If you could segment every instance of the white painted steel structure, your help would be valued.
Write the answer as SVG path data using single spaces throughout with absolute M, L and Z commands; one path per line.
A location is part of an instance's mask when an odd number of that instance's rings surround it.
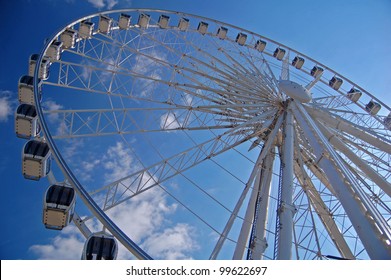
M 193 229 L 192 239 L 201 249 L 195 254 L 197 258 L 272 259 L 324 259 L 335 258 L 358 259 L 391 259 L 391 186 L 390 181 L 391 133 L 389 126 L 390 106 L 345 77 L 302 53 L 248 30 L 207 18 L 178 12 L 147 9 L 129 9 L 99 13 L 79 19 L 62 28 L 46 44 L 37 61 L 38 66 L 50 58 L 50 73 L 45 81 L 36 66 L 34 78 L 35 102 L 44 137 L 65 177 L 90 211 L 88 215 L 74 215 L 74 221 L 86 237 L 92 235 L 85 222 L 95 218 L 138 259 L 155 258 L 143 249 L 142 240 L 136 244 L 131 235 L 120 228 L 110 211 L 127 208 L 133 203 L 152 196 L 175 206 L 166 225 L 181 224 Z M 111 171 L 111 176 L 88 172 L 99 167 Z M 53 45 L 63 52 L 52 55 Z M 111 155 L 119 150 L 115 162 Z M 80 36 L 76 30 L 84 30 Z

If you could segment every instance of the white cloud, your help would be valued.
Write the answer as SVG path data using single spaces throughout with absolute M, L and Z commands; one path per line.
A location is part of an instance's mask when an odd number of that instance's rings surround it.
M 190 259 L 193 252 L 199 248 L 196 242 L 196 232 L 194 228 L 187 224 L 183 223 L 176 223 L 171 219 L 173 214 L 177 211 L 178 205 L 169 201 L 163 190 L 158 187 L 154 187 L 126 201 L 107 211 L 107 215 L 135 242 L 148 252 L 152 257 L 160 259 Z M 107 181 L 116 180 L 124 177 L 137 169 L 137 163 L 132 156 L 130 149 L 125 146 L 122 142 L 117 142 L 116 144 L 108 148 L 106 152 L 101 159 L 97 159 L 89 163 L 85 162 L 81 164 L 81 169 L 85 169 L 86 173 L 92 172 L 98 172 L 98 170 L 105 170 L 104 176 Z M 49 244 L 32 246 L 31 251 L 37 255 L 39 259 L 79 259 L 84 243 L 84 239 L 75 226 L 71 225 L 66 228 L 55 238 L 51 240 Z M 118 259 L 126 259 L 133 258 L 127 250 L 121 245 L 119 245 Z M 100 231 L 102 227 L 99 223 L 90 220 L 87 225 L 94 231 Z M 145 175 L 143 180 L 148 183 L 152 177 Z M 95 199 L 104 201 L 103 195 Z
M 160 128 L 162 129 L 171 130 L 186 126 L 186 123 L 190 123 L 188 122 L 191 121 L 191 115 L 189 119 L 189 117 L 185 117 L 186 112 L 181 112 L 183 113 L 176 111 L 168 111 L 168 112 L 160 116 Z M 193 100 L 192 96 L 189 94 L 184 94 L 182 98 L 183 105 L 188 106 L 192 106 Z
M 107 6 L 108 9 L 112 9 L 114 6 L 118 4 L 118 1 L 116 0 L 106 0 Z
M 98 62 L 83 60 L 81 63 L 81 71 L 80 76 L 83 80 L 86 83 L 90 83 L 100 85 L 104 87 L 104 84 L 110 80 L 110 79 L 113 75 L 112 71 L 116 70 L 115 62 L 113 58 L 108 58 L 103 61 L 103 65 Z M 94 67 L 98 68 L 102 68 L 103 70 L 95 72 Z M 108 70 L 109 71 L 104 71 L 104 70 Z
M 11 99 L 10 96 L 11 92 L 9 91 L 0 91 L 0 122 L 4 122 L 8 121 L 8 117 L 12 115 L 14 110 L 13 107 L 14 103 Z
M 61 105 L 52 100 L 48 100 L 43 103 L 43 105 L 45 109 L 45 117 L 52 126 L 52 130 L 51 133 L 56 136 L 60 135 L 69 134 L 69 128 L 66 123 L 64 118 L 64 114 L 58 113 L 49 113 L 52 111 L 60 110 L 64 108 L 63 105 Z
M 136 60 L 131 70 L 139 74 L 144 74 L 151 73 L 151 72 L 156 75 L 156 78 L 159 78 L 162 71 L 162 66 L 153 59 L 164 61 L 166 61 L 166 54 L 159 52 L 155 50 L 151 50 L 147 52 L 146 53 L 145 51 L 145 55 L 142 54 L 138 54 L 136 58 Z M 147 55 L 154 58 L 154 59 L 144 56 Z
M 160 118 L 160 125 L 161 129 L 175 129 L 180 127 L 181 126 L 179 121 L 178 121 L 176 116 L 173 112 L 169 112 L 165 114 L 163 114 Z
M 104 168 L 107 170 L 105 178 L 107 183 L 113 182 L 126 176 L 133 170 L 132 166 L 133 160 L 131 156 L 131 152 L 129 148 L 126 148 L 122 142 L 117 142 L 115 146 L 109 147 L 106 154 L 103 158 L 104 158 Z
M 109 70 L 110 71 L 103 72 L 100 76 L 102 82 L 107 82 L 113 75 L 112 71 L 115 71 L 116 69 L 115 63 L 114 59 L 110 58 L 109 58 L 104 61 L 106 64 L 105 69 Z
M 101 9 L 105 7 L 105 1 L 103 0 L 86 0 L 90 3 L 96 8 Z
M 192 106 L 193 102 L 193 99 L 192 95 L 185 93 L 184 94 L 184 99 L 183 101 L 184 105 L 188 106 Z
M 87 158 L 87 160 L 82 160 L 77 162 L 77 167 L 75 170 L 76 176 L 77 176 L 80 183 L 85 184 L 88 182 L 93 182 L 93 176 L 94 172 L 97 167 L 101 162 L 101 160 L 99 159 Z
M 89 161 L 85 161 L 81 162 L 82 167 L 84 171 L 89 172 L 93 171 L 96 166 L 101 162 L 99 159 L 94 159 L 96 160 Z
M 80 155 L 80 151 L 83 151 L 84 147 L 84 143 L 83 139 L 73 138 L 69 139 L 68 138 L 64 144 L 64 146 L 61 150 L 63 156 L 68 163 L 74 163 L 75 161 L 75 157 L 79 155 Z
M 140 93 L 141 96 L 146 96 L 152 91 L 154 86 L 156 82 L 153 80 L 162 80 L 163 66 L 159 64 L 154 60 L 141 54 L 136 56 L 131 69 L 131 71 L 148 77 L 147 79 L 139 79 L 138 81 Z M 166 53 L 157 52 L 156 50 L 150 50 L 145 54 L 156 59 L 157 60 L 166 61 Z
M 114 220 L 121 229 L 128 233 L 135 242 L 139 243 L 146 239 L 151 234 L 160 230 L 166 220 L 166 216 L 174 213 L 177 209 L 177 205 L 168 203 L 161 190 L 157 188 L 153 188 L 138 196 L 133 200 L 129 200 L 108 211 L 108 215 Z
M 156 233 L 152 235 L 147 239 L 143 245 L 147 248 L 150 253 L 160 259 L 187 259 L 191 258 L 188 253 L 198 249 L 198 244 L 193 240 L 194 231 L 195 230 L 186 224 L 178 224 L 175 226 L 170 228 L 166 228 L 164 231 Z
M 61 232 L 62 233 L 50 240 L 51 243 L 43 245 L 34 245 L 29 248 L 31 252 L 38 256 L 38 259 L 54 259 L 58 260 L 73 259 L 81 259 L 82 250 L 84 245 L 84 239 L 81 234 L 78 230 L 74 225 L 70 225 Z
M 107 7 L 107 9 L 111 9 L 116 5 L 117 5 L 119 1 L 117 0 L 87 0 L 88 2 L 92 4 L 95 8 L 102 9 Z
M 81 63 L 82 67 L 82 71 L 80 75 L 82 77 L 85 82 L 87 82 L 92 72 L 92 70 L 91 66 L 93 66 L 91 62 L 84 60 Z
M 63 106 L 59 104 L 58 104 L 54 101 L 50 100 L 46 100 L 43 105 L 48 111 L 52 111 L 59 110 L 63 109 Z M 55 123 L 59 121 L 59 114 L 57 113 L 51 113 L 47 115 L 48 120 L 52 123 Z

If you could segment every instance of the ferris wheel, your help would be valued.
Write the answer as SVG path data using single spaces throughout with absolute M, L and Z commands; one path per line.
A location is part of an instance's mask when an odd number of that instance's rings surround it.
M 123 217 L 129 216 L 126 225 L 138 224 L 148 217 L 146 212 L 134 213 L 138 208 L 127 208 L 135 201 L 148 203 L 148 207 L 165 211 L 168 215 L 160 225 L 185 225 L 193 230 L 192 239 L 197 245 L 197 258 L 207 259 L 391 259 L 391 168 L 391 110 L 389 106 L 347 78 L 300 52 L 250 31 L 212 19 L 179 12 L 148 9 L 127 9 L 99 13 L 81 18 L 60 29 L 46 44 L 41 53 L 30 57 L 28 74 L 19 80 L 19 106 L 16 113 L 15 128 L 18 136 L 29 139 L 22 152 L 23 174 L 28 179 L 48 178 L 50 186 L 45 194 L 43 221 L 47 228 L 60 230 L 73 221 L 87 239 L 82 258 L 114 259 L 118 250 L 117 240 L 138 259 L 160 258 L 150 251 L 143 238 L 137 238 L 124 226 Z M 64 181 L 57 181 L 52 170 L 51 157 L 64 175 Z M 97 230 L 91 225 L 93 220 L 99 221 L 101 229 Z

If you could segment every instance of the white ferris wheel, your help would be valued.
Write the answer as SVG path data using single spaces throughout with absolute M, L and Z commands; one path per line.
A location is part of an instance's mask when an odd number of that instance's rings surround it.
M 29 179 L 48 178 L 50 186 L 45 194 L 43 209 L 43 223 L 49 229 L 61 229 L 73 221 L 87 239 L 82 258 L 112 259 L 116 257 L 118 241 L 138 259 L 151 259 L 156 257 L 122 228 L 111 213 L 134 200 L 141 201 L 149 195 L 157 198 L 149 207 L 159 207 L 159 199 L 169 200 L 176 208 L 165 223 L 184 223 L 192 226 L 200 247 L 198 257 L 205 259 L 391 259 L 391 168 L 391 110 L 389 106 L 350 80 L 317 61 L 287 46 L 244 29 L 212 19 L 179 12 L 148 9 L 128 9 L 98 13 L 79 19 L 60 29 L 45 45 L 41 53 L 30 57 L 28 74 L 20 78 L 18 90 L 20 104 L 14 117 L 17 136 L 29 139 L 22 152 L 23 175 Z M 52 171 L 51 158 L 65 176 L 63 181 L 57 181 Z M 93 220 L 99 220 L 102 231 L 94 232 L 88 224 Z M 104 176 L 98 169 L 99 163 L 112 173 Z M 81 168 L 89 161 L 91 177 Z M 115 154 L 113 147 L 121 148 L 121 155 Z M 84 206 L 80 213 L 74 202 Z

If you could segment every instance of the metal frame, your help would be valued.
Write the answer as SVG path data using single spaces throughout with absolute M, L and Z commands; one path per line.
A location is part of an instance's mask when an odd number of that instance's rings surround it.
M 44 86 L 55 86 L 108 96 L 112 108 L 106 109 L 44 110 L 40 101 L 39 66 L 34 71 L 34 97 L 44 136 L 60 168 L 90 211 L 123 245 L 139 259 L 152 259 L 105 215 L 106 211 L 154 187 L 164 188 L 161 184 L 176 176 L 184 176 L 185 171 L 238 147 L 243 143 L 253 141 L 252 149 L 259 146 L 261 150 L 253 170 L 225 227 L 219 234 L 219 239 L 210 257 L 216 259 L 220 251 L 246 198 L 250 197 L 233 258 L 242 259 L 246 251 L 249 259 L 263 258 L 268 247 L 265 237 L 272 189 L 271 183 L 273 174 L 268 165 L 273 163 L 272 149 L 279 148 L 281 165 L 281 194 L 278 207 L 278 233 L 275 237 L 276 258 L 281 259 L 292 259 L 293 245 L 302 235 L 294 230 L 306 213 L 313 226 L 309 234 L 319 239 L 313 212 L 318 214 L 323 225 L 344 258 L 355 258 L 354 254 L 350 249 L 330 212 L 325 211 L 326 203 L 323 196 L 338 197 L 371 258 L 388 258 L 391 254 L 387 244 L 391 239 L 389 224 L 378 210 L 385 205 L 376 205 L 361 188 L 369 180 L 390 197 L 389 171 L 378 170 L 372 159 L 386 162 L 390 152 L 390 133 L 382 129 L 383 120 L 379 115 L 371 116 L 365 112 L 365 99 L 375 100 L 390 112 L 389 106 L 335 71 L 295 50 L 247 30 L 211 19 L 178 12 L 148 9 L 128 9 L 98 13 L 76 20 L 60 30 L 45 45 L 37 62 L 41 62 L 51 44 L 66 30 L 86 20 L 123 13 L 153 13 L 170 15 L 170 23 L 174 22 L 173 17 L 194 19 L 198 22 L 210 23 L 203 37 L 214 47 L 223 42 L 233 49 L 219 47 L 215 54 L 198 47 L 197 42 L 185 39 L 184 32 L 175 25 L 163 29 L 173 35 L 175 40 L 184 42 L 183 47 L 197 50 L 196 54 L 186 54 L 187 63 L 180 64 L 146 52 L 141 48 L 129 44 L 133 38 L 112 35 L 118 27 L 114 21 L 111 32 L 79 40 L 75 49 L 66 49 L 68 53 L 98 64 L 88 65 L 71 61 L 56 61 L 57 67 L 50 74 L 58 78 L 42 82 Z M 69 167 L 56 146 L 56 141 L 61 139 L 145 133 L 168 131 L 222 131 L 209 139 L 154 163 L 90 193 L 85 190 Z M 282 76 L 288 79 L 299 74 L 310 76 L 310 70 L 306 67 L 295 68 L 296 74 L 289 72 L 289 56 L 303 58 L 306 65 L 315 65 L 324 69 L 322 76 L 307 80 L 307 89 L 315 89 L 325 94 L 322 98 L 315 98 L 311 106 L 304 106 L 286 97 L 279 88 L 275 73 L 276 67 L 282 69 Z M 149 85 L 163 85 L 169 88 L 167 96 L 177 91 L 206 102 L 196 105 L 160 100 L 155 92 L 137 96 L 126 90 L 132 79 L 139 79 Z M 140 56 L 150 63 L 166 70 L 174 78 L 170 80 L 129 69 L 128 60 L 134 56 Z M 159 26 L 151 17 L 148 27 L 141 30 L 131 25 L 124 32 L 136 32 L 136 36 L 143 36 L 173 56 L 177 54 L 175 47 L 161 42 L 147 29 Z M 329 86 L 329 75 L 340 78 L 345 86 L 359 89 L 364 95 L 356 104 L 347 98 L 347 89 L 338 88 L 326 93 L 323 85 Z M 132 99 L 142 102 L 154 102 L 159 106 L 151 108 L 115 108 L 111 98 Z M 46 122 L 46 116 L 57 113 L 69 129 L 54 135 Z M 246 43 L 238 44 L 235 38 L 227 36 L 222 41 L 213 28 L 234 29 L 227 34 L 243 34 L 247 36 Z M 270 59 L 276 46 L 288 52 L 280 67 Z M 295 203 L 299 199 L 308 199 L 308 208 L 297 217 Z M 150 111 L 141 128 L 131 114 L 141 111 Z M 91 234 L 77 213 L 73 219 L 85 236 Z M 106 204 L 99 207 L 91 196 L 106 192 Z M 159 120 L 155 115 L 157 111 L 167 113 L 164 125 L 157 129 L 154 125 Z M 358 150 L 362 143 L 372 146 L 368 151 L 360 151 L 365 158 L 358 157 L 351 149 Z M 344 159 L 352 162 L 367 176 L 347 168 Z M 255 43 L 260 40 L 267 43 L 265 51 L 257 52 Z M 359 229 L 363 222 L 373 229 L 372 235 Z M 364 110 L 361 114 L 352 113 L 349 108 L 353 104 Z M 310 180 L 319 181 L 326 188 L 325 195 Z M 190 25 L 186 32 L 197 33 L 197 25 Z M 103 49 L 114 49 L 121 45 L 120 52 L 104 52 Z M 103 73 L 109 73 L 110 77 L 96 79 Z M 347 157 L 342 160 L 334 148 Z M 320 245 L 318 241 L 316 254 L 320 257 Z M 319 170 L 319 166 L 326 173 L 327 179 Z M 297 257 L 301 248 L 295 246 Z M 300 186 L 306 194 L 297 191 Z M 337 186 L 345 186 L 344 192 Z M 214 83 L 203 83 L 203 79 Z M 122 84 L 116 78 L 121 76 Z M 154 33 L 163 32 L 161 28 Z M 90 44 L 93 39 L 96 45 Z

